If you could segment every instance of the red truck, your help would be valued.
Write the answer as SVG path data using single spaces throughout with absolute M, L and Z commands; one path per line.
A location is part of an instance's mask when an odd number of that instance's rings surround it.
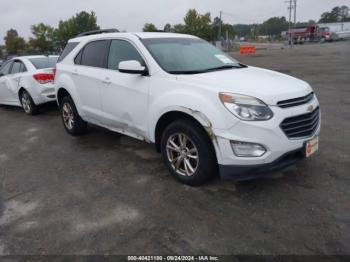
M 297 44 L 301 44 L 305 42 L 311 42 L 318 41 L 322 38 L 322 34 L 327 33 L 325 32 L 321 32 L 319 26 L 317 25 L 312 25 L 314 26 L 310 26 L 299 28 L 293 28 L 289 31 L 283 31 L 282 34 L 282 38 L 287 41 L 289 41 L 289 39 L 292 39 L 293 43 Z

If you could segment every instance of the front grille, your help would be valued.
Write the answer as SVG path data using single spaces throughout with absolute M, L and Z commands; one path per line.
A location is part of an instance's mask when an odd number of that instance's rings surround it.
M 311 101 L 314 97 L 314 93 L 312 92 L 306 96 L 292 99 L 280 101 L 276 105 L 282 108 L 285 108 L 297 106 L 305 104 Z
M 287 118 L 282 122 L 280 126 L 281 128 L 288 138 L 293 139 L 312 136 L 316 131 L 319 125 L 320 121 L 320 112 L 319 108 L 316 108 L 313 112 L 293 117 Z

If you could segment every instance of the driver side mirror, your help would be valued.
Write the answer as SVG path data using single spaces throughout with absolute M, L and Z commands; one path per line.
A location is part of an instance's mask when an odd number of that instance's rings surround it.
M 118 68 L 119 72 L 124 73 L 135 74 L 139 74 L 144 76 L 148 75 L 148 71 L 146 67 L 142 66 L 139 61 L 133 60 L 127 60 L 129 61 L 124 61 L 120 62 Z

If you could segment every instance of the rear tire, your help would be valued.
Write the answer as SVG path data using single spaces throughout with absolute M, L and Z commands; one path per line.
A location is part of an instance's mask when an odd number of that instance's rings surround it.
M 29 93 L 25 90 L 22 90 L 19 96 L 22 107 L 24 111 L 27 115 L 35 115 L 38 113 L 38 109 Z
M 67 96 L 62 99 L 62 100 L 60 104 L 60 109 L 62 121 L 65 128 L 68 133 L 73 136 L 77 136 L 85 133 L 87 129 L 87 123 L 81 118 L 71 97 Z
M 169 171 L 176 179 L 185 184 L 196 186 L 200 185 L 206 182 L 217 173 L 217 162 L 214 148 L 206 132 L 200 124 L 187 119 L 178 120 L 168 125 L 163 132 L 161 142 L 161 151 L 163 159 Z

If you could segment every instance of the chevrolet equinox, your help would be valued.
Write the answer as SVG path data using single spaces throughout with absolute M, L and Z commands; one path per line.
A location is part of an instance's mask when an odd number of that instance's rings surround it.
M 171 174 L 182 182 L 191 185 L 200 185 L 218 172 L 222 178 L 238 181 L 255 178 L 292 164 L 298 160 L 309 157 L 318 150 L 318 137 L 321 123 L 319 103 L 313 90 L 308 83 L 290 76 L 268 70 L 242 64 L 202 39 L 190 35 L 167 33 L 112 33 L 105 30 L 91 34 L 82 35 L 70 40 L 60 57 L 55 70 L 55 89 L 63 123 L 67 132 L 74 136 L 84 133 L 88 122 L 144 141 L 155 144 Z

